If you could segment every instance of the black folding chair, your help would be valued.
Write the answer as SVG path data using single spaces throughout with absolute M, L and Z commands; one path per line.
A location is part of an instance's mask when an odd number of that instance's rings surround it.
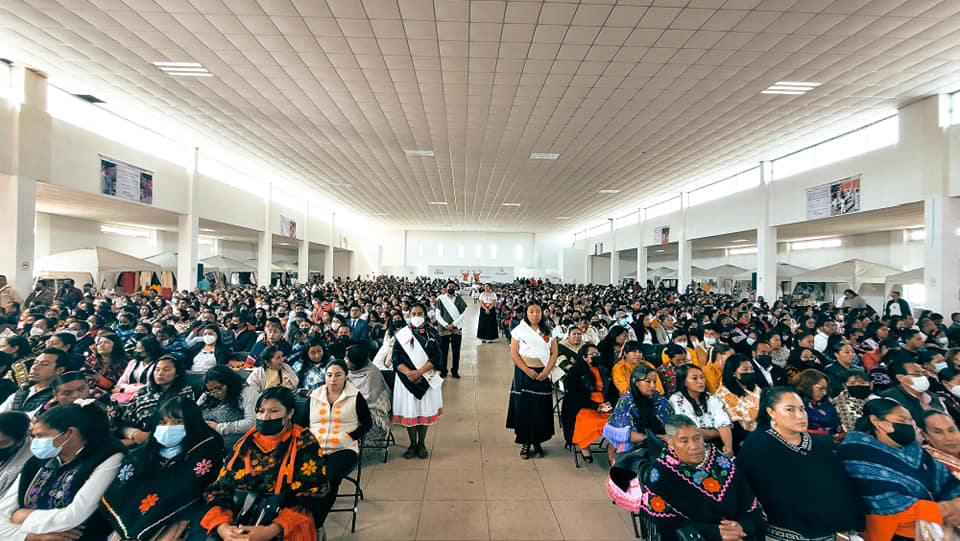
M 353 498 L 352 506 L 338 508 L 335 503 L 329 513 L 348 512 L 352 513 L 351 528 L 351 533 L 355 532 L 359 503 L 364 497 L 360 484 L 362 470 L 364 442 L 362 438 L 359 444 L 359 453 L 355 468 L 350 473 L 356 472 L 352 478 L 350 475 L 345 476 L 341 484 L 341 491 L 337 494 L 337 499 L 344 498 L 348 499 Z M 343 492 L 344 483 L 350 483 L 353 487 L 352 492 Z

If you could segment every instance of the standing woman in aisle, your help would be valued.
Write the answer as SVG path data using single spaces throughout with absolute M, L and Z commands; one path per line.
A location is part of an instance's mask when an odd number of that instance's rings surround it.
M 441 357 L 438 332 L 426 322 L 426 310 L 423 304 L 416 303 L 410 309 L 410 324 L 396 331 L 392 360 L 398 381 L 394 384 L 393 407 L 393 423 L 406 427 L 410 441 L 410 447 L 401 455 L 406 459 L 418 458 L 426 459 L 429 455 L 425 447 L 425 438 L 429 425 L 435 424 L 442 413 L 442 395 L 441 391 L 442 379 L 434 367 L 440 365 Z
M 534 302 L 527 307 L 525 317 L 511 332 L 511 356 L 515 365 L 513 382 L 511 387 L 506 426 L 515 430 L 516 442 L 522 445 L 520 454 L 523 459 L 529 459 L 532 445 L 534 457 L 542 458 L 544 454 L 541 444 L 551 438 L 554 433 L 552 393 L 552 385 L 549 376 L 558 358 L 558 348 L 556 340 L 552 339 L 550 330 L 542 318 L 541 306 Z
M 478 338 L 485 343 L 488 341 L 496 341 L 498 338 L 498 325 L 497 310 L 496 306 L 498 298 L 489 284 L 484 284 L 484 288 L 483 292 L 480 296 L 480 307 L 477 330 Z

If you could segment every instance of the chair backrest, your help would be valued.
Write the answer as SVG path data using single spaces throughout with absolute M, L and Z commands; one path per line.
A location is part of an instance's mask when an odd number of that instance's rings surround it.
M 191 371 L 186 371 L 185 375 L 186 383 L 193 389 L 195 397 L 199 397 L 202 394 L 204 386 L 203 379 L 204 381 L 205 372 Z

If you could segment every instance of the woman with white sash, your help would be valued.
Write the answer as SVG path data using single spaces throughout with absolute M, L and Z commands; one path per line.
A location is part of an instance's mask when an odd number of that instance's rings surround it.
M 514 430 L 516 435 L 515 442 L 522 445 L 520 457 L 527 460 L 532 455 L 541 459 L 544 454 L 541 444 L 551 438 L 554 433 L 552 391 L 552 384 L 549 376 L 558 358 L 558 348 L 556 340 L 551 338 L 551 333 L 542 317 L 540 304 L 532 303 L 527 307 L 524 319 L 511 332 L 511 355 L 515 365 L 513 382 L 511 387 L 506 426 Z
M 416 457 L 426 459 L 429 455 L 424 444 L 428 426 L 436 423 L 442 412 L 442 396 L 441 389 L 442 379 L 434 367 L 439 365 L 441 356 L 437 331 L 426 323 L 426 310 L 422 304 L 414 304 L 410 309 L 410 325 L 402 327 L 395 332 L 395 343 L 392 355 L 392 361 L 396 371 L 393 400 L 393 423 L 407 427 L 410 445 L 403 455 L 407 460 Z

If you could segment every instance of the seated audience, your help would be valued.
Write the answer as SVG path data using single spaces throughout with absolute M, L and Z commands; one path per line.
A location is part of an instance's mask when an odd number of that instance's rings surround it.
M 99 399 L 107 399 L 113 391 L 127 365 L 127 361 L 121 337 L 113 333 L 100 333 L 97 338 L 96 347 L 93 354 L 87 358 L 83 371 L 88 379 L 94 398 Z
M 7 377 L 11 377 L 18 386 L 25 384 L 28 380 L 29 365 L 32 361 L 34 357 L 30 344 L 24 337 L 17 335 L 6 336 L 0 348 L 0 352 L 7 353 L 13 357 L 13 362 L 10 366 L 10 371 Z
M 226 448 L 230 450 L 238 440 L 255 425 L 256 404 L 259 394 L 255 389 L 247 385 L 240 375 L 226 366 L 218 365 L 208 370 L 204 377 L 204 389 L 197 402 L 204 421 L 222 437 Z
M 724 408 L 732 423 L 732 430 L 734 450 L 738 450 L 745 437 L 756 428 L 756 420 L 759 410 L 760 388 L 756 383 L 756 375 L 753 364 L 750 358 L 743 354 L 735 354 L 724 364 L 722 379 L 723 383 L 715 395 L 722 403 Z
M 231 348 L 222 342 L 220 328 L 215 325 L 206 325 L 200 332 L 200 341 L 191 348 L 189 357 L 192 361 L 190 370 L 196 372 L 205 372 L 214 366 L 227 364 L 231 356 Z
M 676 415 L 684 415 L 696 421 L 704 440 L 719 447 L 726 456 L 733 456 L 733 439 L 731 427 L 731 421 L 724 408 L 723 404 L 716 396 L 708 394 L 705 389 L 705 381 L 702 369 L 692 364 L 679 366 L 676 372 L 676 378 L 678 390 L 668 399 Z
M 202 493 L 217 478 L 223 463 L 223 444 L 219 436 L 204 423 L 199 410 L 191 398 L 176 396 L 160 404 L 151 423 L 153 427 L 151 438 L 128 454 L 120 465 L 117 476 L 103 495 L 99 507 L 119 539 L 176 539 L 188 530 L 190 518 L 200 512 L 199 500 Z
M 922 446 L 932 457 L 946 466 L 954 476 L 960 478 L 960 433 L 954 420 L 944 413 L 934 410 L 926 410 L 923 415 L 923 424 L 920 428 L 926 443 Z
M 269 318 L 264 327 L 263 339 L 255 343 L 248 354 L 257 361 L 257 366 L 262 366 L 264 362 L 263 353 L 267 348 L 272 347 L 281 351 L 285 357 L 290 354 L 292 347 L 284 337 L 284 330 L 282 322 L 276 318 Z
M 14 483 L 27 460 L 33 456 L 31 451 L 30 418 L 22 412 L 0 413 L 0 501 L 8 490 L 14 487 Z
M 348 348 L 346 353 L 347 377 L 351 384 L 359 390 L 368 405 L 372 419 L 373 425 L 366 435 L 366 439 L 370 442 L 381 444 L 387 439 L 392 426 L 392 392 L 386 384 L 383 376 L 379 369 L 369 361 L 368 346 L 372 349 L 372 345 L 365 342 Z
M 176 396 L 183 396 L 194 399 L 193 390 L 185 383 L 185 372 L 179 360 L 171 355 L 164 355 L 155 364 L 150 381 L 146 386 L 137 391 L 121 414 L 118 423 L 123 443 L 128 446 L 139 445 L 146 441 L 150 436 L 150 421 L 160 404 Z
M 714 393 L 718 390 L 722 382 L 722 376 L 725 365 L 728 359 L 735 353 L 732 347 L 728 344 L 720 342 L 716 342 L 709 347 L 704 357 L 705 361 L 701 367 L 704 372 L 706 384 L 707 392 Z
M 650 363 L 644 360 L 642 347 L 640 343 L 636 341 L 628 341 L 624 346 L 621 360 L 614 365 L 611 375 L 612 383 L 617 390 L 618 396 L 621 395 L 629 390 L 630 378 L 632 373 L 637 366 L 644 364 L 654 368 Z M 657 381 L 657 391 L 662 393 L 663 389 L 658 376 Z
M 54 393 L 52 385 L 55 379 L 65 371 L 67 360 L 66 355 L 58 349 L 45 349 L 32 363 L 29 374 L 29 380 L 31 384 L 25 384 L 3 402 L 0 406 L 0 413 L 12 411 L 21 411 L 33 417 L 34 413 L 53 398 Z
M 310 408 L 310 429 L 319 443 L 325 466 L 324 474 L 329 485 L 329 493 L 323 500 L 316 515 L 318 526 L 323 526 L 326 517 L 334 503 L 342 481 L 358 464 L 360 441 L 373 425 L 370 409 L 361 391 L 349 381 L 347 364 L 340 360 L 334 360 L 328 364 L 325 384 L 311 393 Z
M 948 526 L 960 526 L 960 489 L 960 481 L 942 464 L 933 459 L 918 443 L 916 426 L 909 411 L 897 402 L 887 397 L 868 401 L 854 432 L 850 433 L 837 450 L 867 512 L 864 538 L 872 541 L 897 538 L 914 538 L 916 520 L 922 520 Z
M 570 368 L 576 360 L 579 350 L 584 344 L 582 331 L 579 327 L 571 326 L 565 337 L 558 341 L 558 356 L 554 372 L 557 368 L 565 374 Z M 558 381 L 562 377 L 558 372 L 558 377 L 553 380 Z
M 92 399 L 92 392 L 83 373 L 79 372 L 65 372 L 57 377 L 52 384 L 54 395 L 52 399 L 45 404 L 37 411 L 36 416 L 58 405 L 68 404 L 72 404 L 78 401 L 86 401 Z
M 292 363 L 292 368 L 296 373 L 299 380 L 299 389 L 309 392 L 323 385 L 325 381 L 325 368 L 330 359 L 325 350 L 322 339 L 318 336 L 312 336 L 304 346 L 306 351 L 301 354 L 296 362 Z
M 944 367 L 934 376 L 929 376 L 937 385 L 931 384 L 931 388 L 944 405 L 948 414 L 953 418 L 954 422 L 958 422 L 960 418 L 960 370 L 950 367 Z
M 593 458 L 588 446 L 600 437 L 612 410 L 611 400 L 616 400 L 617 396 L 608 371 L 598 364 L 601 357 L 599 349 L 590 343 L 580 348 L 577 359 L 565 376 L 565 387 L 566 391 L 562 404 L 561 416 L 566 445 L 576 445 L 586 462 L 593 463 Z
M 808 419 L 808 429 L 810 433 L 830 436 L 837 440 L 842 439 L 842 428 L 839 416 L 833 403 L 828 399 L 829 385 L 827 377 L 820 371 L 813 369 L 807 369 L 799 374 L 795 384 L 796 391 L 803 399 Z
M 792 388 L 778 387 L 763 391 L 757 429 L 747 437 L 736 458 L 736 462 L 760 502 L 765 514 L 765 537 L 768 541 L 833 540 L 838 532 L 859 531 L 863 527 L 854 485 L 847 476 L 839 459 L 834 452 L 834 444 L 831 437 L 808 433 L 806 408 L 800 396 Z
M 840 419 L 842 432 L 853 432 L 857 420 L 861 416 L 863 406 L 869 398 L 877 398 L 873 393 L 872 383 L 868 377 L 863 371 L 855 369 L 848 372 L 847 377 L 843 382 L 844 389 L 836 396 L 830 399 L 833 404 Z
M 617 453 L 627 452 L 645 444 L 647 430 L 656 435 L 665 435 L 664 423 L 673 413 L 672 405 L 656 390 L 658 377 L 654 368 L 648 364 L 642 363 L 637 365 L 630 377 L 630 385 L 628 391 L 622 394 L 603 429 L 603 435 L 612 445 Z
M 133 350 L 133 359 L 129 361 L 126 368 L 119 378 L 111 398 L 117 402 L 123 404 L 127 403 L 135 393 L 147 384 L 153 366 L 160 357 L 164 355 L 164 351 L 158 340 L 152 336 L 147 336 L 137 342 Z
M 830 350 L 835 361 L 824 368 L 823 373 L 827 376 L 829 385 L 829 397 L 832 398 L 839 394 L 844 388 L 843 383 L 850 370 L 856 368 L 856 354 L 853 348 L 849 343 L 843 342 L 838 342 L 831 346 Z
M 280 386 L 290 389 L 296 389 L 299 382 L 299 378 L 293 368 L 285 362 L 285 353 L 278 346 L 268 346 L 262 350 L 260 366 L 252 370 L 247 379 L 247 384 L 258 393 L 262 393 L 265 389 L 273 387 Z
M 677 530 L 682 528 L 696 530 L 705 540 L 763 540 L 763 513 L 752 490 L 732 459 L 725 456 L 714 446 L 705 443 L 700 429 L 695 421 L 683 415 L 671 416 L 665 424 L 667 445 L 663 448 L 653 462 L 640 469 L 639 478 L 645 489 L 643 510 L 655 523 L 661 541 L 673 541 L 678 539 Z
M 667 360 L 657 370 L 665 395 L 670 396 L 681 387 L 680 381 L 677 377 L 677 373 L 682 366 L 686 365 L 690 362 L 687 353 L 686 349 L 676 344 L 670 343 L 663 351 L 663 355 Z
M 32 429 L 33 437 L 31 444 L 33 457 L 26 462 L 18 478 L 16 489 L 8 490 L 0 501 L 0 537 L 6 541 L 24 541 L 50 535 L 49 539 L 103 540 L 110 531 L 110 527 L 101 515 L 95 513 L 101 497 L 116 476 L 123 457 L 123 447 L 109 435 L 107 418 L 102 408 L 95 404 L 83 406 L 71 404 L 58 406 L 47 411 L 37 418 Z
M 224 540 L 243 539 L 266 541 L 280 537 L 285 541 L 314 540 L 318 534 L 314 513 L 330 491 L 323 473 L 323 460 L 319 443 L 310 431 L 294 424 L 295 398 L 292 390 L 282 387 L 270 387 L 261 394 L 256 405 L 256 427 L 239 440 L 217 479 L 203 494 L 209 508 L 201 522 L 204 529 Z M 235 498 L 237 492 L 248 492 L 254 501 L 245 506 Z
M 893 350 L 885 357 L 888 371 L 891 377 L 897 385 L 883 393 L 882 396 L 893 399 L 909 411 L 915 423 L 921 423 L 923 412 L 930 409 L 946 412 L 946 409 L 941 400 L 933 393 L 929 391 L 930 381 L 923 369 L 911 353 L 901 350 Z

